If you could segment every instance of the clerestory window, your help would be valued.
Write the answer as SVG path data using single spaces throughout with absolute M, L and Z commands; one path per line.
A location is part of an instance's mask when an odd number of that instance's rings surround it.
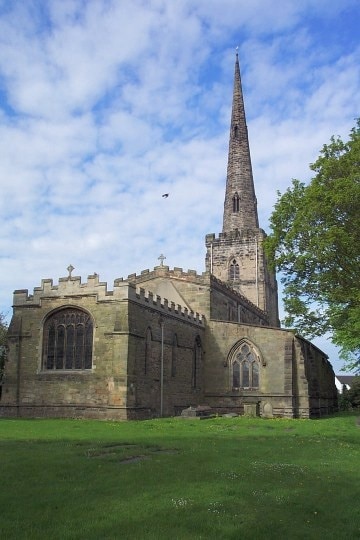
M 43 369 L 48 370 L 87 370 L 92 368 L 93 330 L 93 322 L 91 317 L 88 313 L 77 308 L 64 308 L 53 313 L 45 320 L 43 331 Z
M 235 389 L 259 389 L 259 362 L 256 354 L 251 349 L 248 344 L 244 343 L 241 347 L 239 352 L 236 354 L 232 364 L 232 387 Z

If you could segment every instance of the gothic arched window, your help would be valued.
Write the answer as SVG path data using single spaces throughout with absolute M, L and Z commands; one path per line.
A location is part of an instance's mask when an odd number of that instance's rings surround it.
M 232 199 L 233 205 L 233 212 L 235 213 L 239 212 L 240 204 L 240 198 L 237 191 L 235 193 Z
M 247 343 L 243 343 L 233 359 L 232 366 L 232 387 L 236 389 L 240 388 L 245 389 L 259 389 L 259 360 L 257 355 Z
M 239 279 L 239 265 L 236 260 L 237 259 L 233 259 L 230 264 L 229 269 L 229 280 L 232 281 Z
M 83 370 L 92 368 L 93 328 L 93 322 L 91 316 L 86 312 L 77 308 L 70 307 L 58 310 L 50 315 L 45 321 L 43 331 L 43 369 L 50 370 Z

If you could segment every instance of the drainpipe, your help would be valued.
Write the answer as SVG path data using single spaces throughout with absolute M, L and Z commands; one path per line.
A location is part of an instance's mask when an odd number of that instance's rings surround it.
M 164 383 L 164 322 L 162 318 L 160 319 L 161 333 L 161 356 L 160 377 L 160 417 L 163 417 L 163 393 L 164 387 L 163 389 Z

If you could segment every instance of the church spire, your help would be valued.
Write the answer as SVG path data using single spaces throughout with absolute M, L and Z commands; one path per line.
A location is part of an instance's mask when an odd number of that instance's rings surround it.
M 251 161 L 242 89 L 241 82 L 238 52 L 236 52 L 234 83 L 228 159 L 227 177 L 224 207 L 223 226 L 223 232 L 227 232 L 235 229 L 247 229 L 258 228 L 257 204 L 255 194 L 252 172 Z

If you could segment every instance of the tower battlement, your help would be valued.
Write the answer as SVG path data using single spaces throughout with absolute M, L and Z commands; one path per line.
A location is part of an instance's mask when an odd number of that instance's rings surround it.
M 230 243 L 242 241 L 245 243 L 249 243 L 253 239 L 263 238 L 267 236 L 264 230 L 260 228 L 250 229 L 245 228 L 239 229 L 235 228 L 235 229 L 225 232 L 221 232 L 217 235 L 214 233 L 206 234 L 205 239 L 206 247 L 208 247 L 212 244 L 215 245 L 219 245 L 225 243 Z

